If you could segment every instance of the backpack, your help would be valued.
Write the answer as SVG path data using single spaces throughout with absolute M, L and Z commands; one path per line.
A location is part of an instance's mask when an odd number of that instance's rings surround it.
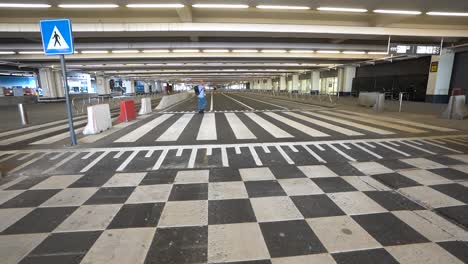
M 195 94 L 198 96 L 199 95 L 199 91 L 198 86 L 195 86 L 194 89 Z

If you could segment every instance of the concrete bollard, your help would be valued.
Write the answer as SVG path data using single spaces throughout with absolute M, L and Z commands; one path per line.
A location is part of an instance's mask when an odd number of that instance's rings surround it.
M 449 119 L 462 120 L 467 116 L 466 107 L 466 96 L 464 95 L 459 95 L 457 96 L 451 96 L 446 110 L 442 113 L 442 118 Z
M 110 111 L 110 108 L 108 104 L 101 104 L 99 105 L 90 106 L 87 108 L 88 116 L 88 122 L 86 126 L 83 131 L 83 135 L 88 135 L 97 134 L 104 131 L 109 129 L 112 127 L 112 123 Z
M 151 98 L 142 98 L 141 101 L 141 106 L 140 110 L 138 114 L 140 115 L 144 115 L 149 114 L 152 112 L 151 102 Z
M 18 109 L 20 117 L 21 123 L 24 127 L 25 126 L 29 124 L 29 122 L 28 118 L 27 113 L 24 108 L 23 104 L 19 103 L 21 104 L 18 104 Z

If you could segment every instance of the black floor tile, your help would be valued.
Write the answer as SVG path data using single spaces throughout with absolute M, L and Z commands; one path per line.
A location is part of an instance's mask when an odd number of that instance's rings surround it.
M 441 155 L 434 155 L 436 156 L 431 156 L 425 157 L 425 158 L 438 163 L 441 164 L 448 166 L 451 165 L 460 165 L 467 164 L 459 160 L 453 159 L 449 157 Z
M 389 191 L 367 191 L 369 192 L 364 192 L 365 194 L 387 210 L 391 211 L 402 210 L 424 210 L 425 208 L 412 201 L 401 195 L 395 192 Z
M 77 188 L 96 187 L 100 187 L 104 185 L 112 176 L 113 178 L 113 174 L 107 174 L 91 173 L 83 176 L 68 187 L 71 188 Z
M 322 195 L 295 196 L 290 197 L 296 206 L 305 218 L 309 218 L 324 217 L 344 215 L 346 214 L 326 195 L 324 194 Z
M 303 220 L 296 220 L 294 221 L 260 223 L 260 227 L 269 251 L 271 257 L 281 257 L 314 254 L 327 252 L 326 250 L 308 224 Z
M 256 260 L 252 261 L 247 261 L 235 262 L 231 262 L 215 263 L 209 263 L 212 264 L 269 264 L 273 263 L 269 260 Z
M 463 206 L 459 206 L 440 208 L 436 209 L 437 212 L 443 215 L 459 224 L 465 226 L 463 227 L 468 228 L 468 205 L 461 205 Z
M 164 203 L 145 203 L 143 204 L 127 204 L 123 206 L 114 218 L 108 228 L 110 229 L 127 228 L 152 227 L 156 227 L 159 221 L 162 211 L 164 207 Z
M 223 182 L 238 181 L 242 181 L 242 179 L 240 175 L 239 170 L 231 167 L 229 168 L 216 168 L 210 169 L 209 182 Z
M 169 198 L 169 201 L 177 201 L 200 200 L 207 200 L 208 198 L 208 184 L 202 183 L 204 184 L 179 184 L 173 185 Z
M 290 166 L 284 165 L 286 166 L 276 166 L 270 167 L 270 169 L 274 175 L 276 179 L 281 179 L 300 178 L 307 178 L 305 174 L 295 166 Z
M 388 160 L 379 160 L 378 163 L 392 170 L 410 169 L 415 167 L 407 163 L 401 161 L 397 159 L 390 159 Z
M 62 190 L 58 190 L 30 190 L 26 191 L 7 201 L 0 206 L 0 208 L 18 208 L 33 207 L 37 207 L 49 199 L 56 194 Z
M 70 264 L 76 264 L 80 263 L 82 259 L 95 242 L 102 232 L 98 231 L 94 231 L 92 232 L 83 232 L 61 233 L 52 234 L 45 239 L 45 240 L 20 262 L 20 264 L 38 263 L 51 264 L 61 264 L 65 263 Z
M 157 264 L 161 263 L 170 264 L 201 263 L 207 263 L 207 249 L 208 229 L 207 225 L 202 227 L 189 227 L 167 228 L 158 228 L 145 260 L 145 264 Z
M 450 241 L 446 242 L 441 242 L 437 244 L 442 247 L 453 255 L 457 257 L 459 259 L 464 263 L 468 263 L 468 241 Z
M 365 174 L 360 171 L 353 166 L 348 163 L 329 163 L 331 164 L 327 164 L 327 167 L 338 175 L 341 176 L 365 176 Z
M 373 264 L 377 263 L 382 264 L 398 264 L 399 262 L 392 257 L 385 249 L 379 248 L 381 249 L 374 249 L 358 251 L 345 252 L 332 254 L 333 257 L 338 264 Z
M 250 198 L 261 197 L 283 196 L 286 196 L 286 194 L 280 185 L 277 181 L 248 181 L 250 182 L 245 182 L 245 184 L 248 194 Z
M 101 188 L 89 199 L 85 203 L 85 205 L 100 204 L 122 204 L 126 201 L 133 191 L 134 191 L 135 187 L 111 187 L 109 188 Z
M 397 173 L 391 173 L 387 174 L 382 174 L 370 176 L 377 180 L 393 189 L 397 189 L 416 186 L 420 186 L 422 184 L 417 183 L 417 182 L 410 179 Z
M 354 191 L 358 191 L 355 188 L 343 179 L 338 177 L 331 177 L 327 178 L 316 178 L 310 179 L 315 183 L 326 193 L 347 192 Z
M 429 186 L 432 188 L 453 198 L 462 202 L 466 204 L 468 204 L 468 188 L 462 185 L 453 183 L 455 184 L 448 184 Z
M 405 223 L 400 220 L 391 213 L 379 213 L 381 214 L 356 215 L 351 217 L 359 224 L 371 235 L 380 243 L 385 246 L 399 245 L 416 243 L 429 242 L 428 240 Z
M 256 218 L 251 205 L 249 199 L 232 199 L 228 200 L 217 200 L 209 201 L 209 213 L 208 211 L 209 219 L 209 225 L 238 223 L 256 222 Z
M 28 178 L 21 181 L 7 188 L 6 190 L 26 190 L 34 186 L 48 178 L 49 177 L 28 177 Z
M 156 171 L 148 172 L 144 179 L 140 182 L 140 185 L 146 185 L 167 184 L 171 184 L 174 182 L 177 172 L 177 170 L 159 170 L 161 171 Z
M 44 233 L 51 232 L 77 209 L 77 207 L 56 207 L 52 208 L 38 208 L 34 210 L 30 213 L 22 218 L 14 224 L 2 232 L 2 234 L 15 234 L 38 233 Z
M 468 180 L 468 174 L 455 169 L 447 168 L 443 168 L 439 169 L 432 169 L 428 171 L 430 171 L 445 178 L 452 180 Z

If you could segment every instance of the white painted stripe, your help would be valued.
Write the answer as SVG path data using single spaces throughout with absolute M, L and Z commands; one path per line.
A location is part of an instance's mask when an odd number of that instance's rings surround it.
M 356 161 L 356 160 L 342 151 L 331 144 L 327 144 L 329 147 L 342 156 L 350 161 Z
M 135 142 L 155 128 L 174 115 L 172 114 L 164 114 L 149 122 L 143 125 L 122 137 L 114 141 L 115 142 L 123 143 L 130 142 Z
M 134 121 L 119 123 L 115 125 L 110 129 L 102 132 L 98 134 L 85 136 L 78 140 L 81 143 L 87 144 L 91 143 L 95 143 L 97 141 L 117 132 L 129 126 L 134 124 L 140 120 L 134 120 Z
M 375 143 L 381 146 L 391 150 L 400 154 L 407 157 L 410 157 L 411 155 L 402 151 L 396 149 L 390 146 L 386 145 L 381 142 L 377 142 Z
M 22 156 L 16 160 L 20 161 L 24 160 L 30 157 L 36 153 L 30 153 L 28 154 L 27 154 L 23 156 Z
M 386 143 L 396 147 L 399 147 L 400 145 L 392 141 L 390 141 L 386 142 Z
M 271 112 L 266 112 L 265 114 L 289 126 L 306 134 L 313 137 L 326 137 L 331 136 L 310 127 L 304 125 L 300 123 L 287 118 L 275 113 Z
M 89 158 L 97 152 L 95 151 L 90 151 L 90 152 L 81 158 L 84 160 L 85 160 Z
M 421 143 L 416 141 L 409 141 L 413 144 L 415 144 L 419 146 L 423 146 L 424 144 Z
M 360 144 L 355 143 L 352 143 L 352 145 L 371 155 L 377 158 L 378 159 L 382 159 L 383 157 L 371 151 L 364 147 L 359 145 Z
M 110 151 L 106 151 L 104 152 L 90 163 L 84 168 L 79 172 L 84 173 L 86 172 L 94 166 L 106 156 L 110 153 Z
M 262 146 L 263 151 L 266 153 L 271 153 L 269 148 L 267 147 L 269 146 L 264 146 L 266 145 Z
M 193 148 L 190 156 L 188 164 L 188 168 L 194 168 L 197 154 L 198 149 L 197 148 Z
M 38 137 L 50 134 L 61 130 L 69 128 L 68 124 L 64 125 L 56 126 L 42 130 L 41 130 L 34 132 L 28 133 L 18 136 L 6 139 L 0 141 L 0 145 L 8 145 L 19 142 L 32 139 Z M 74 123 L 74 126 L 78 126 L 87 123 L 87 120 L 83 120 Z
M 236 114 L 232 113 L 224 113 L 225 116 L 236 138 L 241 140 L 244 139 L 256 139 L 256 137 L 247 127 L 239 118 Z
M 315 144 L 313 145 L 321 151 L 325 151 L 325 147 L 324 149 L 321 145 L 320 147 L 320 144 Z
M 289 110 L 289 108 L 279 105 L 268 102 L 261 100 L 255 99 L 251 97 L 248 97 L 242 96 L 238 94 L 235 96 L 243 97 L 241 98 L 246 98 L 246 99 L 255 101 L 265 104 L 271 105 L 285 110 Z
M 456 150 L 455 149 L 444 146 L 443 145 L 431 142 L 433 140 L 429 141 L 424 139 L 419 140 L 426 144 L 432 145 L 437 147 L 440 148 L 451 151 L 456 153 L 460 153 L 460 154 L 464 152 Z
M 344 148 L 348 150 L 352 149 L 344 143 L 340 143 L 340 145 Z
M 276 146 L 277 151 L 280 153 L 287 163 L 292 165 L 293 163 L 294 165 L 294 162 L 286 153 L 282 148 L 281 146 Z
M 214 107 L 214 95 L 213 94 L 215 93 L 211 92 L 211 96 L 210 109 L 211 113 L 212 112 Z
M 3 158 L 0 160 L 0 162 L 4 162 L 21 154 L 22 153 L 15 153 L 11 155 Z
M 438 153 L 433 152 L 423 148 L 416 146 L 413 145 L 403 141 L 399 141 L 400 143 L 413 148 L 419 150 L 423 152 L 425 152 L 432 155 L 436 155 Z
M 388 122 L 389 121 L 381 121 L 374 119 L 370 119 L 363 117 L 356 116 L 352 116 L 348 114 L 343 114 L 330 111 L 324 111 L 324 114 L 325 113 L 343 118 L 357 121 L 365 123 L 369 123 L 373 125 L 377 125 L 383 127 L 389 128 L 401 131 L 411 133 L 424 133 L 429 131 L 418 129 L 412 128 L 405 125 L 400 125 Z
M 443 140 L 429 139 L 424 140 L 426 141 L 430 141 L 438 144 L 445 145 L 446 145 L 446 142 L 441 141 Z
M 14 173 L 21 170 L 22 169 L 30 165 L 43 158 L 48 153 L 44 153 L 39 156 L 35 158 L 31 159 L 28 161 L 19 166 L 8 172 L 9 174 Z
M 124 151 L 120 151 L 112 158 L 117 159 L 118 159 L 126 152 Z
M 149 158 L 154 154 L 154 150 L 150 150 L 146 153 L 145 158 Z
M 192 118 L 193 118 L 194 114 L 184 114 L 155 141 L 161 142 L 164 141 L 177 141 L 180 136 Z
M 306 145 L 302 145 L 303 148 L 316 159 L 320 162 L 323 163 L 328 163 L 323 159 L 317 154 Z
M 345 128 L 335 125 L 321 121 L 320 120 L 309 117 L 292 112 L 283 112 L 288 115 L 299 119 L 325 128 L 348 136 L 359 136 L 364 135 L 364 134 Z
M 241 148 L 237 146 L 235 148 L 235 153 L 238 154 L 238 155 L 242 153 L 241 150 Z
M 138 155 L 139 151 L 133 151 L 131 155 L 118 167 L 116 171 L 119 172 L 121 172 L 125 170 L 125 169 L 132 160 Z
M 176 157 L 181 157 L 184 150 L 183 148 L 178 148 L 176 153 Z
M 23 128 L 7 131 L 0 133 L 0 137 L 5 137 L 11 135 L 27 132 L 33 130 L 38 129 L 49 126 L 52 126 L 63 123 L 67 123 L 67 119 L 65 119 L 63 120 L 55 121 L 42 124 L 38 125 L 35 125 Z M 82 120 L 87 118 L 87 116 L 81 116 L 83 117 L 78 117 L 74 118 L 74 121 L 77 121 Z
M 67 132 L 61 133 L 57 135 L 49 137 L 46 138 L 41 140 L 30 143 L 30 145 L 50 144 L 63 140 L 70 137 L 70 134 L 68 130 Z M 84 129 L 85 128 L 80 128 L 75 130 L 75 134 L 81 134 Z
M 292 151 L 295 153 L 299 152 L 299 150 L 295 147 L 292 145 L 288 145 L 288 146 L 291 150 Z
M 152 170 L 159 170 L 159 169 L 164 161 L 164 160 L 166 157 L 169 150 L 170 149 L 164 149 L 159 157 L 157 161 L 153 167 Z
M 216 122 L 215 115 L 214 113 L 205 113 L 203 117 L 199 130 L 197 137 L 197 140 L 217 140 Z
M 251 107 L 231 97 L 223 93 L 224 96 L 230 99 L 243 106 L 251 110 L 253 110 L 255 109 Z
M 449 128 L 444 128 L 442 127 L 429 125 L 412 121 L 403 120 L 395 118 L 380 116 L 371 115 L 367 114 L 343 110 L 339 110 L 337 111 L 344 112 L 350 114 L 362 116 L 367 117 L 372 119 L 376 119 L 386 121 L 403 124 L 408 125 L 415 127 L 417 127 L 429 129 L 437 131 L 448 132 L 457 131 L 457 130 Z
M 263 164 L 260 159 L 256 151 L 253 146 L 249 146 L 249 149 L 251 153 L 252 157 L 254 160 L 256 165 L 259 166 L 263 166 Z
M 62 152 L 50 158 L 50 160 L 55 160 L 61 157 L 67 153 L 68 152 Z
M 250 119 L 256 123 L 274 137 L 277 138 L 292 138 L 293 136 L 285 131 L 274 125 L 268 121 L 264 119 L 258 115 L 254 113 L 245 113 Z
M 81 153 L 77 152 L 74 152 L 76 153 L 73 153 L 64 159 L 57 163 L 53 165 L 53 166 L 42 172 L 42 174 L 46 174 L 54 170 L 67 163 L 71 160 L 72 160 Z M 66 154 L 68 152 L 63 152 L 63 154 Z
M 367 142 L 362 142 L 363 144 L 371 148 L 375 148 L 374 149 L 377 147 Z
M 450 139 L 441 139 L 447 142 L 463 146 L 468 146 L 468 144 L 463 143 Z
M 394 134 L 396 133 L 390 131 L 364 125 L 354 122 L 341 119 L 317 113 L 307 112 L 302 112 L 302 113 L 320 118 L 338 123 L 352 127 L 353 127 L 364 130 L 381 135 L 389 135 Z
M 206 154 L 207 156 L 211 156 L 212 154 L 212 148 L 210 147 L 209 146 L 206 150 Z
M 227 152 L 225 147 L 221 148 L 222 163 L 223 167 L 229 167 L 229 164 Z

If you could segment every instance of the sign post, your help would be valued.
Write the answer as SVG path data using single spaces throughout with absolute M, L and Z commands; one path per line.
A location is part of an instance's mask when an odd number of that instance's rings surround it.
M 74 54 L 73 39 L 71 25 L 71 21 L 68 19 L 56 19 L 52 20 L 41 20 L 40 23 L 44 55 L 59 55 L 60 59 L 63 79 L 63 84 L 65 92 L 68 121 L 70 133 L 71 143 L 72 146 L 77 144 L 76 136 L 73 124 L 73 118 L 70 100 L 68 83 L 67 80 L 67 76 L 65 58 L 65 54 Z

